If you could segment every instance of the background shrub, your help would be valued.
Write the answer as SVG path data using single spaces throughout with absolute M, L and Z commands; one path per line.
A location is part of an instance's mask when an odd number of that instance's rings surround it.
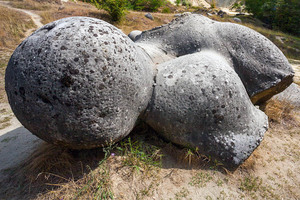
M 125 16 L 127 9 L 128 1 L 126 0 L 91 0 L 91 2 L 95 7 L 99 9 L 103 9 L 108 12 L 111 17 L 113 21 L 121 21 L 124 16 Z
M 278 29 L 282 31 L 290 33 L 294 35 L 300 36 L 300 0 L 245 0 L 245 5 L 246 9 L 250 12 L 257 18 L 268 24 L 272 28 Z
M 165 0 L 129 0 L 128 3 L 128 7 L 133 10 L 144 11 L 148 11 L 153 12 L 157 11 L 159 7 L 163 6 L 165 4 Z

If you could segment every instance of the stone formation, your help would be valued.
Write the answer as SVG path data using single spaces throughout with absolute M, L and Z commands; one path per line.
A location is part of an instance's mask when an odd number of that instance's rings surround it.
M 114 26 L 98 19 L 83 17 L 70 17 L 50 23 L 37 30 L 17 47 L 8 64 L 5 77 L 5 86 L 9 102 L 18 120 L 31 132 L 47 142 L 75 149 L 88 149 L 110 145 L 126 137 L 140 120 L 145 122 L 166 139 L 181 146 L 198 149 L 202 153 L 220 161 L 229 169 L 234 169 L 246 160 L 262 141 L 265 132 L 268 128 L 268 117 L 254 105 L 264 102 L 276 94 L 281 92 L 291 84 L 294 73 L 287 59 L 277 47 L 265 37 L 250 29 L 237 24 L 214 21 L 197 14 L 188 14 L 177 18 L 170 23 L 147 31 L 134 31 L 127 36 Z

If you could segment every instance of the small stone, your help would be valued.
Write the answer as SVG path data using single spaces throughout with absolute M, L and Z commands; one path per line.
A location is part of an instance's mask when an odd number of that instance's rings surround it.
M 151 13 L 147 13 L 146 15 L 145 13 L 145 17 L 149 19 L 154 20 L 154 18 Z
M 240 18 L 234 17 L 233 20 L 238 23 L 242 23 L 242 20 Z

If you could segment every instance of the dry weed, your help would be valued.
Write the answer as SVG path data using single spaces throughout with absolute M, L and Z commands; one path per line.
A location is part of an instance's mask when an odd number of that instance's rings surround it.
M 299 127 L 300 126 L 299 115 L 298 117 L 299 111 L 296 111 L 295 106 L 294 106 L 290 103 L 287 101 L 283 101 L 275 99 L 271 99 L 263 105 L 262 104 L 262 109 L 266 114 L 269 118 L 270 126 L 275 125 L 280 125 L 287 128 L 295 127 Z
M 11 0 L 11 5 L 14 7 L 22 9 L 33 10 L 47 10 L 54 6 L 60 5 L 61 3 L 61 1 L 59 0 L 38 0 L 40 1 L 32 0 L 13 0 L 12 2 Z
M 16 46 L 24 36 L 24 34 L 26 30 L 35 26 L 33 22 L 30 17 L 22 13 L 11 10 L 11 9 L 0 6 L 0 48 L 15 48 Z
M 37 194 L 43 194 L 47 191 L 60 191 L 62 186 L 73 183 L 79 184 L 86 179 L 88 174 L 98 167 L 99 163 L 104 157 L 103 151 L 101 149 L 85 150 L 77 151 L 79 150 L 71 150 L 64 148 L 44 143 L 28 158 L 21 165 L 14 169 L 8 180 L 4 180 L 0 183 L 0 188 L 4 189 L 8 199 L 19 195 L 29 198 L 35 198 Z M 4 187 L 2 184 L 6 184 Z

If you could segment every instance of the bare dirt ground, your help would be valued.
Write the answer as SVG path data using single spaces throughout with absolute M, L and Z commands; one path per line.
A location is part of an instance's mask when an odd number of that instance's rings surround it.
M 148 169 L 144 167 L 137 168 L 124 163 L 124 156 L 117 154 L 112 154 L 107 161 L 108 178 L 111 185 L 111 190 L 115 199 L 125 200 L 140 199 L 169 199 L 179 200 L 188 199 L 198 200 L 203 199 L 300 199 L 300 133 L 299 108 L 296 108 L 288 102 L 281 102 L 271 101 L 264 108 L 270 118 L 270 128 L 266 133 L 263 141 L 246 162 L 234 172 L 229 172 L 223 168 L 221 164 L 213 161 L 207 162 L 208 158 L 200 156 L 165 142 L 158 143 L 156 139 L 149 139 L 147 143 L 154 143 L 158 146 L 163 157 L 161 166 Z M 55 166 L 55 172 L 41 167 L 51 160 L 65 155 L 65 150 L 46 144 L 41 140 L 33 135 L 21 125 L 13 114 L 7 102 L 0 104 L 0 199 L 81 199 L 76 194 L 65 196 L 72 188 L 71 186 L 80 181 L 86 172 L 79 170 L 80 175 L 78 179 L 71 169 L 68 175 L 64 174 L 59 179 L 65 181 L 58 184 L 51 177 L 59 178 L 57 173 L 70 166 L 65 163 L 61 166 Z M 99 169 L 91 164 L 104 158 L 100 156 L 92 159 L 92 161 L 87 159 L 77 160 L 80 165 L 90 167 L 90 172 L 96 174 Z M 95 149 L 87 152 L 74 152 L 67 154 L 74 159 L 80 154 L 86 155 L 94 153 Z M 35 153 L 45 157 L 46 159 L 37 164 L 32 157 Z M 27 185 L 20 179 L 30 173 L 34 177 Z M 34 182 L 41 178 L 43 171 L 49 172 L 39 184 L 39 189 Z M 296 72 L 295 80 L 299 80 L 299 64 L 292 64 Z M 41 19 L 31 14 L 39 28 Z M 23 166 L 36 164 L 34 169 Z M 53 186 L 49 188 L 46 191 L 44 186 Z M 34 12 L 26 10 L 27 15 Z

